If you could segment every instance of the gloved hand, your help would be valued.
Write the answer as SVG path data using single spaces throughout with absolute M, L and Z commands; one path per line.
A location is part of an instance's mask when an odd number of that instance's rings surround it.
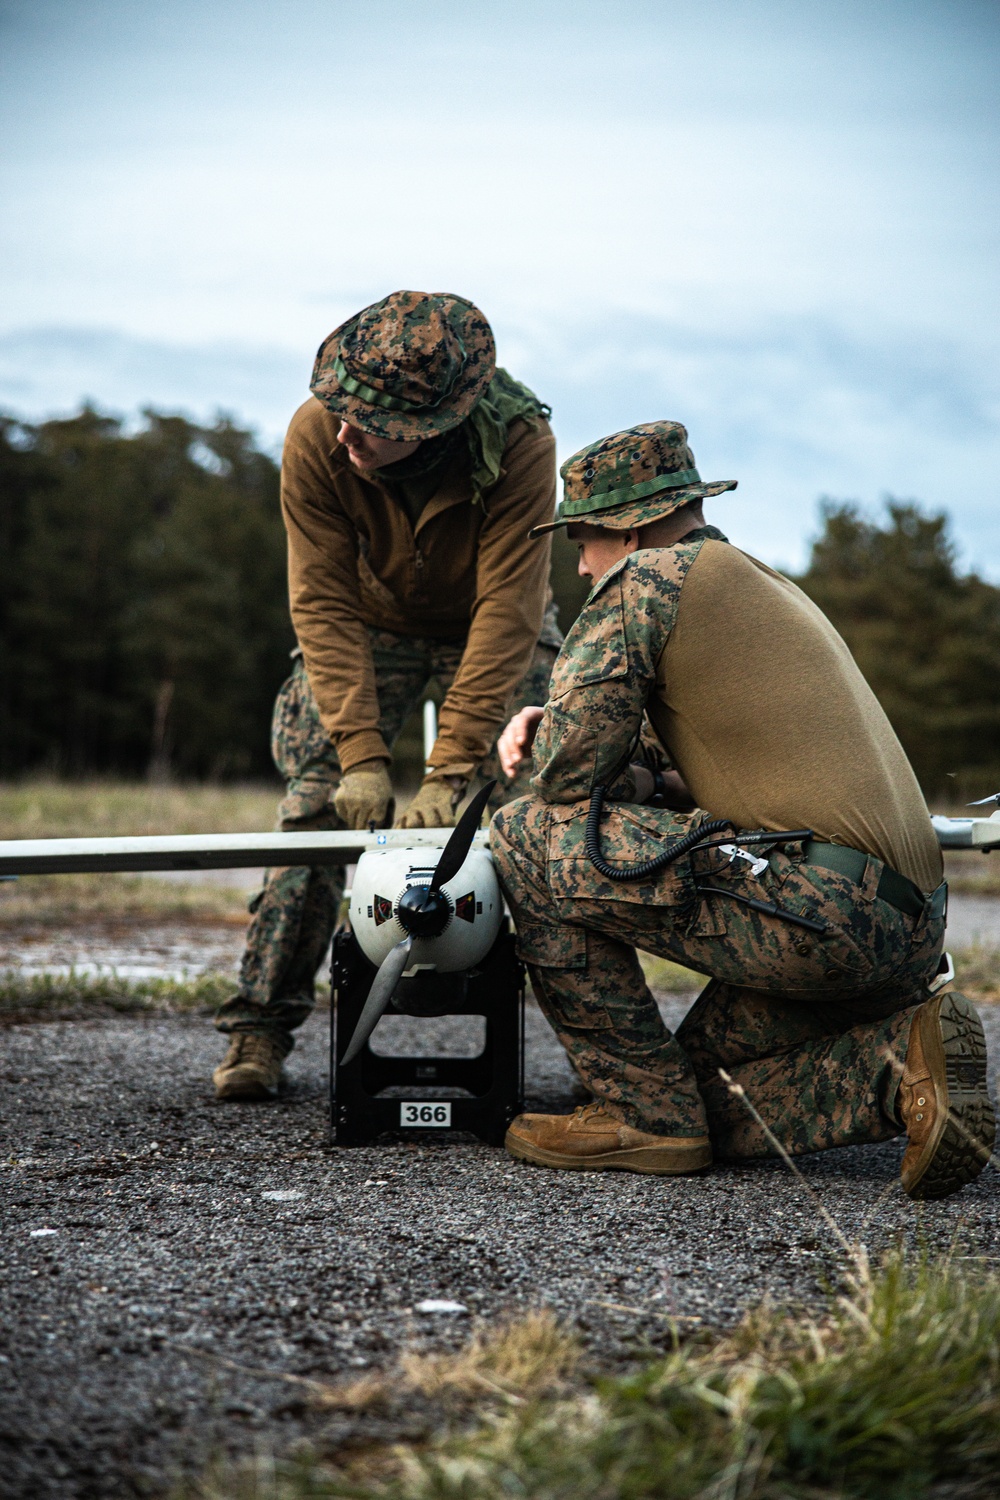
M 450 776 L 435 778 L 426 778 L 406 810 L 395 823 L 397 828 L 416 828 L 453 827 L 456 822 L 456 812 L 468 784 L 466 778 L 459 776 Z
M 333 799 L 336 812 L 349 829 L 356 830 L 367 828 L 372 821 L 376 827 L 383 827 L 393 799 L 393 791 L 386 761 L 373 759 L 356 765 L 343 775 Z

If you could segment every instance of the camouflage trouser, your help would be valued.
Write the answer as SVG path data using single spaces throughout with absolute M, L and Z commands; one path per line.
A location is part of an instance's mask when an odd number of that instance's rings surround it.
M 553 805 L 529 796 L 507 805 L 493 820 L 490 842 L 537 998 L 588 1090 L 626 1123 L 661 1135 L 710 1135 L 716 1155 L 737 1159 L 771 1154 L 763 1130 L 719 1076 L 720 1067 L 731 1075 L 787 1150 L 798 1153 L 899 1135 L 895 1098 L 912 1015 L 937 967 L 943 941 L 942 901 L 927 901 L 920 917 L 907 916 L 875 895 L 883 864 L 870 857 L 861 883 L 802 859 L 801 845 L 773 854 L 758 877 L 748 862 L 713 851 L 697 851 L 644 882 L 616 883 L 602 878 L 584 855 L 585 804 Z M 601 848 L 611 862 L 646 858 L 705 819 L 617 803 L 605 810 Z M 712 978 L 674 1036 L 665 1026 L 638 964 L 636 946 Z M 754 911 L 728 897 L 698 894 L 704 883 L 826 922 L 824 937 Z
M 289 1033 L 306 1019 L 314 1005 L 314 979 L 330 943 L 344 888 L 345 872 L 342 866 L 276 868 L 269 872 L 263 890 L 250 902 L 252 917 L 241 967 L 238 993 L 221 1006 L 215 1022 L 220 1031 L 267 1031 L 290 1049 Z M 332 799 L 341 775 L 337 754 L 321 723 L 301 657 L 297 656 L 292 674 L 277 694 L 272 727 L 272 754 L 288 787 L 277 813 L 279 831 L 334 830 L 346 827 L 334 811 Z M 391 748 L 411 711 L 421 702 L 432 679 L 446 692 L 459 667 L 465 640 L 440 641 L 369 630 L 380 710 L 379 730 Z M 544 704 L 557 649 L 540 642 L 511 704 L 511 715 L 527 704 Z M 530 768 L 509 782 L 500 770 L 494 746 L 479 775 L 499 779 L 490 810 L 526 792 Z

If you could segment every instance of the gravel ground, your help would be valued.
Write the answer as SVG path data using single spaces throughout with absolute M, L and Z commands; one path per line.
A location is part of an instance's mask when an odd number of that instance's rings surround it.
M 199 1472 L 211 1456 L 312 1441 L 320 1447 L 406 1434 L 381 1418 L 316 1411 L 288 1375 L 343 1378 L 390 1363 L 399 1347 L 447 1347 L 464 1341 L 475 1321 L 547 1304 L 580 1330 L 594 1363 L 615 1365 L 663 1342 L 668 1314 L 710 1325 L 727 1324 L 759 1297 L 812 1300 L 829 1280 L 833 1263 L 830 1239 L 806 1190 L 779 1164 L 720 1168 L 702 1180 L 548 1173 L 510 1160 L 501 1151 L 459 1139 L 337 1151 L 326 1143 L 326 1015 L 316 1015 L 289 1063 L 289 1088 L 279 1103 L 255 1106 L 215 1104 L 209 1076 L 221 1043 L 205 1021 L 124 1019 L 11 1027 L 0 1036 L 6 1127 L 0 1291 L 0 1495 L 38 1500 L 165 1494 L 180 1475 Z M 944 1247 L 959 1233 L 969 1255 L 1000 1259 L 1000 1177 L 990 1168 L 977 1184 L 943 1204 L 914 1206 L 898 1190 L 899 1142 L 804 1158 L 801 1170 L 849 1237 L 861 1236 L 874 1249 L 903 1236 Z M 529 1107 L 568 1111 L 579 1097 L 562 1053 L 536 1009 L 529 1013 Z M 464 1314 L 421 1313 L 419 1303 L 436 1297 L 463 1303 Z M 994 1064 L 1000 1045 L 1000 1006 L 985 1010 Z M 668 1023 L 676 1025 L 687 1002 L 664 1001 Z

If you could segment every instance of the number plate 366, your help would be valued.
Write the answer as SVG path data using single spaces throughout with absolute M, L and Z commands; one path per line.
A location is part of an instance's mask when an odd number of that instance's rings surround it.
M 404 1127 L 416 1128 L 451 1127 L 451 1102 L 420 1101 L 418 1102 L 402 1102 L 400 1108 L 400 1125 Z

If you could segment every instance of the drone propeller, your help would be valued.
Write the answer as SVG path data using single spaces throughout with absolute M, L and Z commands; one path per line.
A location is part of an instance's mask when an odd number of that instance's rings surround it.
M 437 890 L 454 878 L 465 861 L 480 823 L 486 804 L 496 784 L 495 779 L 486 784 L 471 801 L 453 831 L 443 850 L 431 880 L 430 889 Z
M 469 853 L 487 801 L 496 783 L 492 780 L 476 794 L 463 814 L 443 849 L 429 885 L 409 887 L 397 903 L 396 914 L 407 935 L 392 948 L 378 969 L 350 1042 L 341 1060 L 341 1066 L 349 1064 L 361 1051 L 390 1002 L 399 980 L 405 971 L 414 938 L 434 938 L 443 931 L 451 915 L 451 907 L 440 889 L 459 872 Z
M 983 806 L 992 803 L 996 803 L 1000 809 L 1000 793 L 996 793 L 965 805 L 972 807 Z
M 341 1060 L 341 1066 L 349 1064 L 361 1051 L 388 1005 L 398 982 L 406 967 L 414 937 L 409 933 L 392 948 L 382 963 L 375 977 L 349 1045 Z

